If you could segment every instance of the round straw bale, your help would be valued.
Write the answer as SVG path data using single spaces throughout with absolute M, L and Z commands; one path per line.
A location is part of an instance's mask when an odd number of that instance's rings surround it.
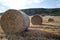
M 16 9 L 12 9 L 8 10 L 2 15 L 1 20 L 1 24 L 2 28 L 6 34 L 10 34 L 23 32 L 25 29 L 26 31 L 29 26 L 29 24 L 30 24 L 28 15 L 27 15 L 21 11 L 15 10 Z
M 31 23 L 34 25 L 41 25 L 42 23 L 42 17 L 41 17 L 38 15 L 34 15 L 31 19 Z
M 55 20 L 51 18 L 50 19 L 49 17 L 48 22 L 53 22 Z

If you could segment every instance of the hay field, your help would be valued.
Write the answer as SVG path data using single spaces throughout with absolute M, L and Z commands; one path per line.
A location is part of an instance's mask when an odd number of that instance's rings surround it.
M 7 39 L 13 40 L 60 40 L 60 16 L 47 16 L 43 17 L 42 15 L 43 20 L 43 24 L 41 25 L 32 25 L 31 21 L 31 17 L 33 16 L 29 16 L 30 20 L 30 26 L 27 31 L 25 31 L 21 33 L 16 33 L 16 35 L 13 35 L 9 37 L 11 38 L 7 38 L 5 34 L 4 33 L 4 32 L 0 26 L 0 40 L 9 40 Z M 49 22 L 47 21 L 48 19 L 49 18 L 51 17 L 56 21 L 52 22 Z M 3 35 L 3 36 L 2 37 L 2 35 Z M 13 38 L 14 38 L 15 39 L 13 39 Z
M 30 27 L 33 28 L 40 30 L 41 30 L 51 33 L 58 35 L 60 35 L 60 16 L 45 16 L 43 17 L 42 15 L 43 21 L 42 25 L 33 25 L 31 22 L 31 17 L 33 16 L 30 16 Z M 54 19 L 54 22 L 48 22 L 48 19 L 50 18 Z

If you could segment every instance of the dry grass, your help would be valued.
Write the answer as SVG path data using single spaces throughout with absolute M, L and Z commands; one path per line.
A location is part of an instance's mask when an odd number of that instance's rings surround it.
M 51 22 L 51 23 L 48 23 L 46 19 L 44 20 L 42 25 L 32 25 L 31 22 L 30 22 L 30 26 L 27 31 L 25 31 L 21 33 L 17 33 L 15 35 L 12 35 L 10 37 L 8 37 L 8 39 L 7 38 L 4 39 L 3 37 L 3 40 L 7 40 L 10 39 L 10 40 L 60 40 L 60 23 L 57 22 Z M 30 21 L 32 16 L 30 17 Z M 57 19 L 59 19 L 60 20 L 58 17 Z M 46 21 L 45 20 L 46 20 Z M 45 22 L 44 21 L 45 21 Z M 2 40 L 2 39 L 1 40 Z
M 29 28 L 29 30 L 19 34 L 17 32 L 16 35 L 13 35 L 8 38 L 8 39 L 13 40 L 11 39 L 16 40 L 59 40 L 60 38 L 59 39 L 60 36 L 49 33 L 45 31 L 37 30 L 33 28 Z

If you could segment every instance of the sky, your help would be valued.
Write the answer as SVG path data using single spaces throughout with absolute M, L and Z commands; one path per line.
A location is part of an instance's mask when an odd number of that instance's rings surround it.
M 17 10 L 21 9 L 34 8 L 60 8 L 60 0 L 0 0 L 0 13 L 3 12 L 4 12 L 9 9 L 17 9 Z

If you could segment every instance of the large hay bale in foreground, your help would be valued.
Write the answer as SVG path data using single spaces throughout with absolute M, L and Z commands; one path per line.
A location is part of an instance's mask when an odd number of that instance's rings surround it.
M 27 30 L 27 28 L 28 28 L 30 23 L 29 20 L 28 16 L 24 13 L 21 11 L 16 10 L 12 9 L 11 9 L 9 10 L 8 10 L 2 15 L 1 20 L 1 26 L 5 33 L 8 34 L 19 33 L 25 30 Z
M 41 25 L 42 23 L 42 17 L 41 17 L 38 15 L 34 15 L 31 19 L 31 23 L 34 25 Z

